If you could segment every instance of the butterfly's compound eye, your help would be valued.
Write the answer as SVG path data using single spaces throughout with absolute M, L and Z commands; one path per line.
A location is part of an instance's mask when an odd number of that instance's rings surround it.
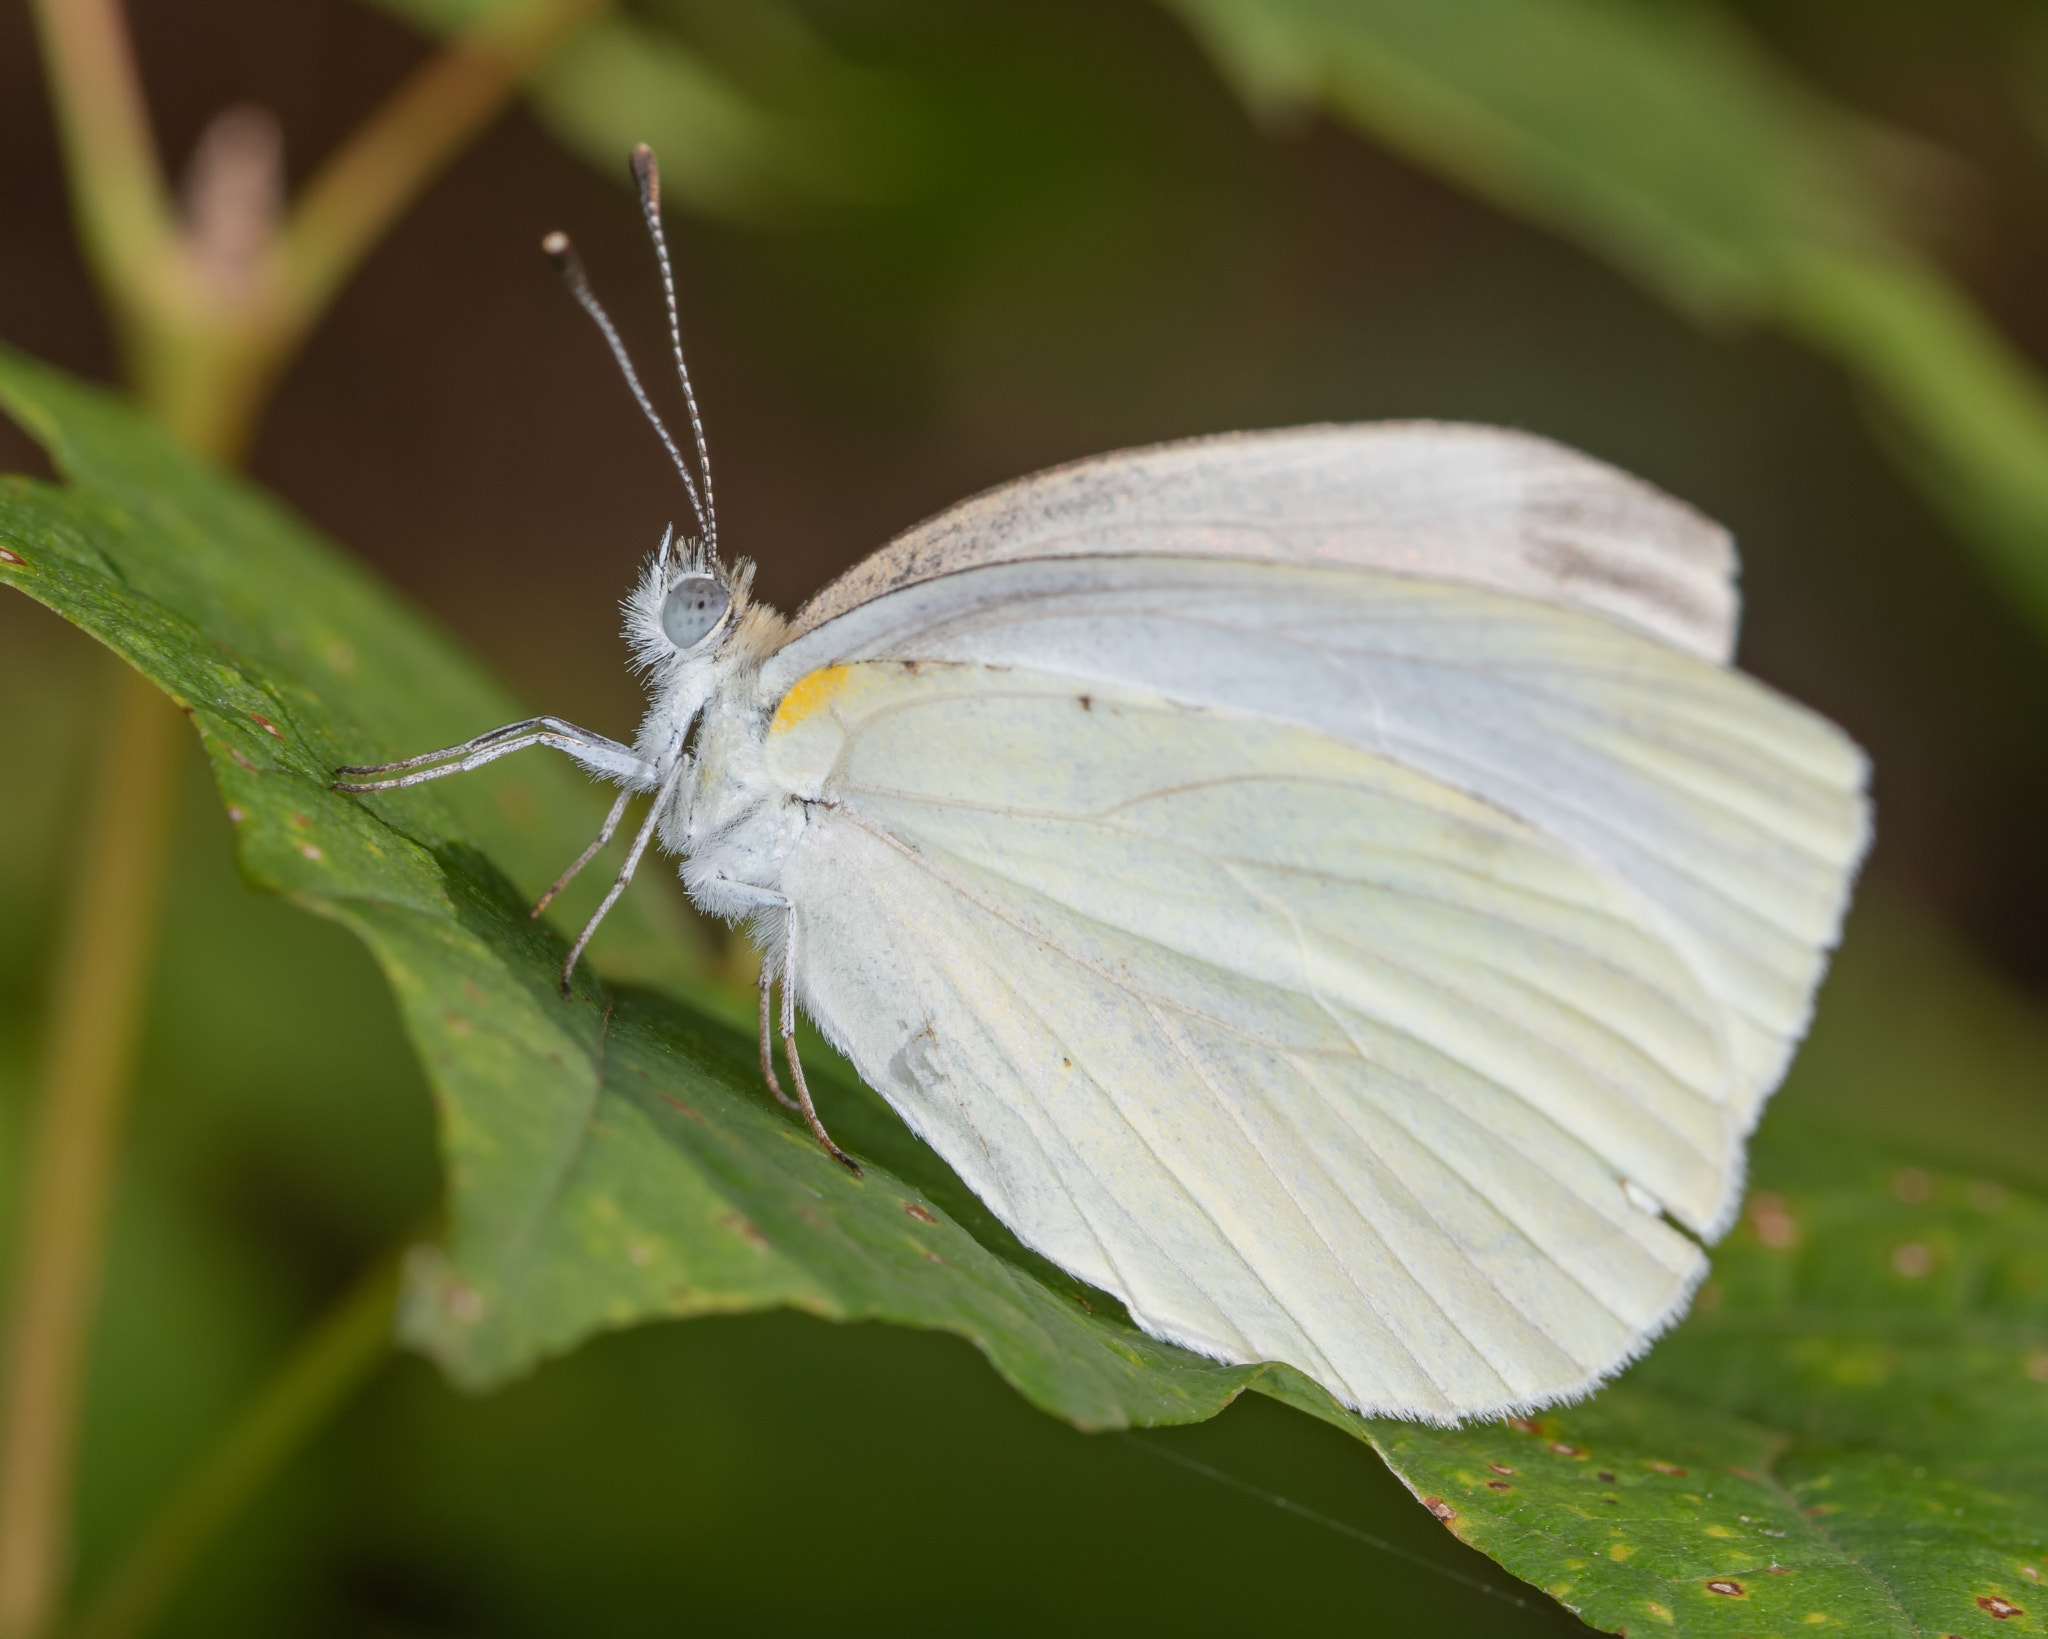
M 717 579 L 707 575 L 687 575 L 678 580 L 667 593 L 662 609 L 661 624 L 665 634 L 679 650 L 687 651 L 699 645 L 723 623 L 730 606 L 730 595 Z

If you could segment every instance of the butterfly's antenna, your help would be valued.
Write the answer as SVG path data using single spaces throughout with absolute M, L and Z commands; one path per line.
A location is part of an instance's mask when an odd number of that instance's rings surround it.
M 648 145 L 640 144 L 632 150 L 630 165 L 646 223 L 657 256 L 669 322 L 673 356 L 692 427 L 703 485 L 706 544 L 711 562 L 718 562 L 716 519 L 706 437 L 684 355 L 671 259 L 660 215 L 660 181 L 655 157 Z
M 598 327 L 640 408 L 659 436 L 683 481 L 701 531 L 710 534 L 707 510 L 694 477 L 681 452 L 649 398 L 613 324 L 591 288 L 579 258 L 565 233 L 554 232 L 543 238 L 542 249 L 562 277 L 569 290 Z

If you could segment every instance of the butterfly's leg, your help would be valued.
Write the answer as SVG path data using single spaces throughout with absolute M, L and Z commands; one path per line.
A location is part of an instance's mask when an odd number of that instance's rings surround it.
M 771 1001 L 774 979 L 774 966 L 765 959 L 761 965 L 758 982 L 759 998 L 759 1041 L 761 1068 L 765 1083 L 777 1101 L 787 1108 L 799 1111 L 803 1108 L 783 1091 L 775 1072 L 773 1048 L 775 1033 L 772 1022 Z
M 644 790 L 657 779 L 657 769 L 623 745 L 559 719 L 543 717 L 506 725 L 460 745 L 382 765 L 345 765 L 335 771 L 343 775 L 404 773 L 393 779 L 333 782 L 332 790 L 357 794 L 404 788 L 483 766 L 498 758 L 539 744 L 563 750 L 594 773 Z
M 863 1169 L 834 1142 L 817 1113 L 806 1083 L 795 1038 L 796 1007 L 795 1003 L 797 959 L 797 920 L 794 906 L 785 900 L 783 904 L 783 940 L 781 1038 L 802 1114 L 816 1137 L 826 1150 L 856 1177 L 863 1177 Z
M 573 972 L 584 950 L 600 924 L 629 884 L 665 810 L 691 766 L 688 759 L 679 757 L 656 793 L 647 815 L 613 884 L 573 945 L 562 970 L 559 985 L 561 993 L 565 998 L 570 995 Z
M 626 809 L 631 793 L 628 789 L 620 793 L 608 814 L 597 837 L 557 879 L 546 891 L 532 909 L 530 917 L 537 919 L 551 902 L 596 855 L 609 843 Z

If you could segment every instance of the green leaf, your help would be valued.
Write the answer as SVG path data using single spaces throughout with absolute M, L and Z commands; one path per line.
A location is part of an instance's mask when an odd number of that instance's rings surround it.
M 666 195 L 700 210 L 743 219 L 772 217 L 797 206 L 873 199 L 894 187 L 907 160 L 901 114 L 883 84 L 825 49 L 787 6 L 755 0 L 746 8 L 687 8 L 673 2 L 655 13 L 613 13 L 584 28 L 534 79 L 529 92 L 535 111 L 562 144 L 617 181 L 625 179 L 625 156 L 636 143 L 648 143 L 661 158 Z M 518 0 L 377 0 L 380 6 L 441 36 L 459 33 Z
M 2039 626 L 2048 634 L 2048 388 L 1960 290 L 1913 249 L 1911 228 L 1879 179 L 1921 147 L 1834 107 L 1799 84 L 1713 7 L 1690 0 L 1169 0 L 1258 108 L 1316 103 L 1500 206 L 1576 239 L 1683 307 L 1772 321 L 1842 361 L 1904 435 L 1894 441 L 1912 474 L 1956 519 Z
M 1756 1184 L 1743 1223 L 1721 1247 L 1692 1317 L 1619 1382 L 1583 1404 L 1519 1422 L 1445 1431 L 1379 1420 L 1368 1432 L 1400 1476 L 1456 1534 L 1609 1632 L 1739 1635 L 1844 1632 L 1868 1639 L 1894 1635 L 2028 1633 L 2048 1623 L 2048 1206 L 1991 1180 L 1928 1171 L 1821 1131 L 1777 1123 L 1760 1136 L 1753 1159 Z
M 0 480 L 0 577 L 90 632 L 165 688 L 189 714 L 209 754 L 250 879 L 357 931 L 384 967 L 436 1096 L 450 1200 L 447 1244 L 415 1255 L 403 1331 L 465 1385 L 490 1386 L 601 1329 L 657 1318 L 792 1305 L 834 1319 L 876 1318 L 953 1331 L 973 1341 L 1032 1402 L 1086 1428 L 1210 1417 L 1261 1373 L 1217 1366 L 1142 1336 L 1115 1309 L 1021 1249 L 870 1093 L 821 1076 L 837 1136 L 876 1164 L 853 1180 L 762 1089 L 751 1032 L 732 1028 L 730 1001 L 689 985 L 681 924 L 644 879 L 620 905 L 595 965 L 663 976 L 688 1002 L 584 978 L 570 1002 L 554 989 L 566 945 L 558 928 L 528 918 L 532 897 L 595 830 L 599 808 L 575 774 L 543 753 L 497 781 L 480 775 L 365 800 L 329 791 L 333 768 L 449 743 L 520 714 L 445 638 L 253 488 L 191 461 L 128 408 L 0 350 L 0 399 L 48 448 L 70 485 Z

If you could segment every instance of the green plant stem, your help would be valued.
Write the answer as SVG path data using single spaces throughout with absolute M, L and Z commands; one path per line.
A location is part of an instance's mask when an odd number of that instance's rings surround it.
M 609 5 L 612 0 L 530 0 L 496 10 L 421 66 L 379 106 L 308 182 L 253 287 L 222 303 L 188 277 L 162 280 L 161 317 L 131 357 L 138 390 L 193 447 L 226 459 L 240 455 L 273 384 L 363 258 L 445 167 L 505 109 L 527 78 Z
M 205 1549 L 328 1420 L 391 1351 L 393 1313 L 401 1278 L 403 1252 L 395 1252 L 372 1267 L 313 1327 L 259 1397 L 251 1403 L 126 1552 L 82 1617 L 70 1630 L 70 1639 L 135 1639 L 152 1629 L 186 1574 Z
M 125 333 L 149 322 L 144 299 L 158 269 L 175 248 L 177 230 L 119 0 L 32 0 L 31 6 L 60 135 L 70 193 L 83 246 L 102 291 Z
M 123 669 L 116 679 L 111 720 L 101 750 L 56 972 L 40 1079 L 8 1328 L 4 1399 L 0 1399 L 0 1639 L 37 1639 L 53 1622 L 68 1561 L 75 1435 L 123 1111 L 148 983 L 171 826 L 175 777 L 185 737 L 172 704 L 140 675 Z
M 454 41 L 408 80 L 322 170 L 252 280 L 223 281 L 192 251 L 166 186 L 119 0 L 32 0 L 81 240 L 122 339 L 131 384 L 156 418 L 193 451 L 224 462 L 240 457 L 267 391 L 363 255 L 436 174 L 506 106 L 524 80 L 607 0 L 534 0 Z M 0 1401 L 0 1639 L 38 1639 L 53 1627 L 66 1579 L 76 1429 L 125 1099 L 155 936 L 180 735 L 170 705 L 139 676 L 123 674 L 86 835 L 85 852 L 53 998 L 7 1334 L 7 1377 Z M 180 1502 L 168 1524 L 145 1533 L 143 1552 L 156 1543 L 154 1601 L 233 1508 Z M 333 1408 L 352 1375 L 342 1374 L 332 1395 L 304 1392 L 298 1402 L 314 1420 Z M 275 1465 L 239 1458 L 252 1486 Z

